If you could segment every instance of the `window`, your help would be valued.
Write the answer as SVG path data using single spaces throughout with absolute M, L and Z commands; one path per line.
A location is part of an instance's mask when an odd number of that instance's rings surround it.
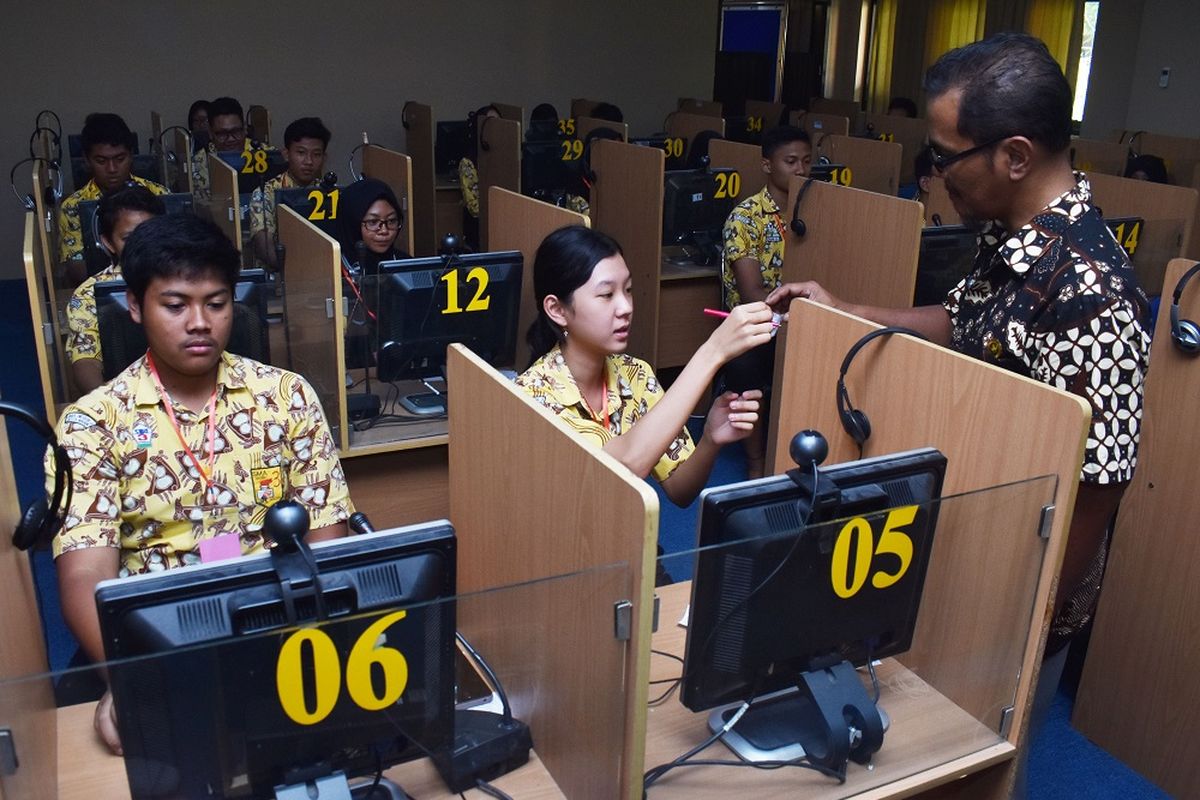
M 1076 121 L 1082 121 L 1086 103 L 1093 49 L 1100 4 L 1099 0 L 1090 0 L 1084 3 L 1084 15 L 1082 37 L 1082 44 L 1079 58 L 1075 90 L 1072 118 Z

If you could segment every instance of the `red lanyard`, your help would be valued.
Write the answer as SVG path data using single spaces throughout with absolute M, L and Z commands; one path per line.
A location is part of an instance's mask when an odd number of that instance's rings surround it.
M 217 394 L 217 388 L 215 384 L 209 404 L 209 412 L 207 433 L 210 453 L 207 472 L 184 439 L 177 421 L 172 402 L 162 383 L 150 352 L 146 351 L 146 362 L 154 382 L 160 393 L 165 410 L 178 439 L 185 452 L 203 479 L 206 489 L 206 500 L 211 493 L 216 454 L 215 447 L 215 427 L 216 421 L 215 406 Z
M 607 364 L 604 368 L 602 376 L 602 396 L 601 419 L 596 420 L 603 423 L 606 432 L 611 432 L 611 425 L 608 410 Z M 584 396 L 584 398 L 584 403 L 595 420 L 597 416 Z M 581 390 L 581 398 L 583 394 Z

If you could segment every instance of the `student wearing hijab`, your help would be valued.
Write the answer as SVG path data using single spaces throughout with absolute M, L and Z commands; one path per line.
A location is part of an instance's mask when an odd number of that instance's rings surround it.
M 339 240 L 343 257 L 349 267 L 354 267 L 366 274 L 376 273 L 380 261 L 408 258 L 409 254 L 396 243 L 404 222 L 400 204 L 391 188 L 379 179 L 365 178 L 341 190 L 339 205 Z

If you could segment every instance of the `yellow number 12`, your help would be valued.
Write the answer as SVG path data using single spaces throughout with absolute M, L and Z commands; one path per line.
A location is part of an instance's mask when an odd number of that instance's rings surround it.
M 476 292 L 464 310 L 459 304 L 458 291 L 458 269 L 453 269 L 441 276 L 441 280 L 447 284 L 447 306 L 442 310 L 442 314 L 451 314 L 467 312 L 487 311 L 490 306 L 490 296 L 486 294 L 489 278 L 487 270 L 483 267 L 474 267 L 467 275 L 466 281 L 476 283 Z

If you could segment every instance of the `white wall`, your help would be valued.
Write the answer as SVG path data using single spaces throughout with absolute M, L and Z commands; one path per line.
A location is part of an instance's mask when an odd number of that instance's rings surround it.
M 565 116 L 572 96 L 609 100 L 621 106 L 634 133 L 658 130 L 679 96 L 711 97 L 718 16 L 715 0 L 603 0 L 595 3 L 576 0 L 358 0 L 345 4 L 313 0 L 189 3 L 140 0 L 109 4 L 64 0 L 51 4 L 9 4 L 0 31 L 0 72 L 4 83 L 0 149 L 6 167 L 25 155 L 37 111 L 49 107 L 61 115 L 65 132 L 78 132 L 88 111 L 119 112 L 139 135 L 145 153 L 150 110 L 162 112 L 165 124 L 183 123 L 190 102 L 225 94 L 270 108 L 276 139 L 290 120 L 304 115 L 320 115 L 333 132 L 330 168 L 345 173 L 345 155 L 366 129 L 376 143 L 403 148 L 400 108 L 409 98 L 432 104 L 436 119 L 462 119 L 469 110 L 491 101 L 525 105 L 549 101 Z M 0 279 L 21 276 L 22 212 L 14 197 L 0 204 Z M 21 168 L 19 188 L 26 192 L 29 172 Z M 70 40 L 50 37 L 51 31 L 69 31 Z
M 1200 138 L 1200 56 L 1197 37 L 1200 32 L 1200 3 L 1195 0 L 1146 0 L 1141 24 L 1137 58 L 1133 68 L 1127 128 Z M 1162 67 L 1171 68 L 1169 87 L 1165 89 L 1158 87 L 1159 74 Z
M 1088 92 L 1081 132 L 1085 138 L 1108 140 L 1114 130 L 1123 130 L 1126 126 L 1134 67 L 1137 57 L 1144 5 L 1143 0 L 1103 0 L 1099 13 Z

